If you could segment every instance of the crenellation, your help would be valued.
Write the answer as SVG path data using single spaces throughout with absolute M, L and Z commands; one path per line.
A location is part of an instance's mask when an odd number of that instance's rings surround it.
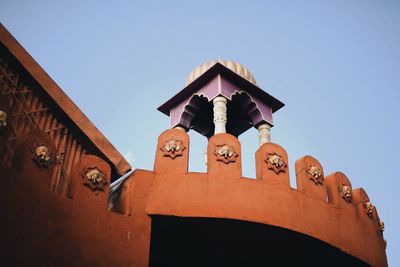
M 157 173 L 187 173 L 188 171 L 189 140 L 189 136 L 186 132 L 179 129 L 173 128 L 175 129 L 169 129 L 165 131 L 159 136 L 156 151 L 154 166 L 154 171 Z
M 377 221 L 377 218 L 374 205 L 373 205 L 364 189 L 362 188 L 358 188 L 353 190 L 353 200 L 357 210 L 358 216 L 361 220 L 365 220 L 370 221 L 374 220 Z
M 319 161 L 311 156 L 307 155 L 299 159 L 295 163 L 295 168 L 296 176 L 297 190 L 303 192 L 308 195 L 322 201 L 327 201 L 327 191 L 325 183 L 324 174 L 322 166 Z
M 256 179 L 250 179 L 242 176 L 241 155 L 241 145 L 238 139 L 232 135 L 225 133 L 215 135 L 208 140 L 208 167 L 206 173 L 182 173 L 175 175 L 154 172 L 155 175 L 147 211 L 151 214 L 172 214 L 176 216 L 206 216 L 211 213 L 213 217 L 228 217 L 234 219 L 241 219 L 272 224 L 280 222 L 282 227 L 302 232 L 335 245 L 347 251 L 364 259 L 370 259 L 371 252 L 378 253 L 384 250 L 384 240 L 380 231 L 380 227 L 375 208 L 373 210 L 374 214 L 372 219 L 367 215 L 357 190 L 353 192 L 350 180 L 342 172 L 336 172 L 325 177 L 323 167 L 318 160 L 308 155 L 296 161 L 295 166 L 296 173 L 297 189 L 291 188 L 289 183 L 288 160 L 287 152 L 280 145 L 268 142 L 262 145 L 255 153 L 256 173 Z M 174 161 L 168 155 L 161 158 L 166 164 Z M 355 237 L 364 239 L 363 246 L 359 245 Z M 184 157 L 175 157 L 187 160 L 191 157 L 189 153 Z M 370 200 L 362 189 L 363 198 Z M 237 214 L 234 207 L 241 209 L 241 213 Z M 168 202 L 167 208 L 160 200 Z M 382 261 L 376 266 L 385 266 Z M 357 211 L 361 206 L 363 213 Z M 166 131 L 159 136 L 165 136 Z M 169 191 L 168 195 L 162 194 Z M 168 138 L 176 137 L 172 135 Z
M 221 133 L 215 135 L 210 138 L 208 143 L 207 150 L 207 173 L 213 176 L 218 177 L 218 176 L 225 177 L 238 178 L 242 177 L 242 165 L 241 161 L 242 157 L 241 152 L 241 144 L 237 138 L 230 134 L 225 133 Z
M 264 144 L 255 152 L 256 178 L 258 186 L 265 186 L 271 190 L 284 190 L 296 197 L 302 194 L 306 198 L 310 198 L 319 203 L 324 202 L 328 205 L 333 205 L 341 210 L 342 221 L 356 220 L 363 219 L 359 227 L 369 226 L 365 231 L 373 231 L 381 235 L 382 226 L 376 212 L 375 206 L 371 208 L 372 216 L 367 210 L 366 203 L 370 203 L 367 195 L 363 189 L 357 189 L 353 191 L 350 180 L 342 172 L 335 172 L 325 177 L 322 165 L 314 157 L 307 155 L 297 160 L 295 165 L 297 188 L 287 191 L 290 187 L 288 156 L 284 148 L 277 144 L 269 142 Z M 221 133 L 210 138 L 208 144 L 208 166 L 207 172 L 202 175 L 208 179 L 229 178 L 223 180 L 227 187 L 230 183 L 236 183 L 238 178 L 242 178 L 241 156 L 240 141 L 235 137 L 226 133 Z M 167 130 L 160 135 L 156 159 L 155 169 L 163 165 L 162 173 L 168 172 L 167 167 L 175 166 L 174 160 L 179 159 L 187 163 L 190 156 L 188 152 L 172 156 L 159 148 L 166 144 L 168 140 L 180 140 L 180 145 L 184 146 L 189 143 L 189 138 L 184 131 L 172 130 Z M 250 185 L 252 179 L 241 179 L 240 183 Z M 188 178 L 195 174 L 186 172 L 181 168 L 181 174 L 186 174 Z
M 288 161 L 288 157 L 287 153 L 284 148 L 277 144 L 270 142 L 268 142 L 259 147 L 257 151 L 255 156 L 256 166 L 256 178 L 265 182 L 265 183 L 285 188 L 290 188 L 290 183 Z
M 340 172 L 336 172 L 329 175 L 325 178 L 328 196 L 328 201 L 333 204 L 342 207 L 349 207 L 353 202 L 353 197 L 352 186 L 350 181 L 344 173 Z

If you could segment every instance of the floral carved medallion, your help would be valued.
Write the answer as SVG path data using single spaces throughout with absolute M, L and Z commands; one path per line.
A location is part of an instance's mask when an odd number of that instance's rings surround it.
M 43 167 L 48 168 L 52 162 L 51 155 L 51 153 L 48 147 L 45 145 L 41 143 L 34 143 L 34 144 L 31 149 L 32 155 L 32 160 L 36 162 L 39 167 Z
M 313 181 L 316 185 L 322 185 L 324 180 L 321 169 L 315 166 L 309 166 L 307 170 L 308 178 Z
M 364 198 L 363 205 L 365 209 L 365 211 L 368 216 L 368 217 L 372 219 L 373 217 L 373 210 L 374 206 L 373 205 L 369 200 L 365 199 Z
M 383 233 L 385 229 L 385 225 L 383 221 L 379 219 L 378 226 L 378 228 L 382 237 L 383 237 Z M 387 245 L 387 241 L 383 238 L 384 247 L 386 250 Z
M 279 174 L 281 172 L 285 172 L 286 170 L 287 165 L 284 161 L 282 156 L 281 156 L 276 153 L 267 153 L 267 156 L 265 160 L 268 166 L 268 169 L 272 170 L 277 174 Z
M 352 190 L 350 186 L 342 182 L 340 184 L 339 182 L 338 191 L 340 192 L 341 196 L 346 202 L 351 203 L 352 201 Z
M 6 127 L 7 125 L 7 113 L 5 111 L 1 110 L 0 111 L 0 127 Z
M 382 235 L 383 235 L 383 234 L 385 227 L 384 222 L 380 220 L 379 219 L 379 223 L 378 227 L 379 225 L 379 230 Z
M 234 150 L 234 148 L 225 144 L 221 145 L 217 145 L 215 150 L 214 153 L 216 155 L 217 159 L 217 161 L 221 161 L 225 163 L 225 164 L 229 164 L 231 162 L 235 162 L 238 155 Z
M 182 141 L 174 139 L 169 139 L 171 140 L 166 141 L 162 147 L 160 147 L 161 151 L 163 151 L 165 157 L 170 157 L 173 159 L 178 156 L 182 156 L 185 148 L 182 143 Z
M 92 191 L 96 192 L 100 191 L 104 191 L 106 184 L 107 186 L 107 181 L 104 173 L 97 168 L 95 167 L 93 168 L 87 168 L 86 173 L 85 171 L 83 175 L 82 173 L 82 180 L 83 184 L 90 188 Z

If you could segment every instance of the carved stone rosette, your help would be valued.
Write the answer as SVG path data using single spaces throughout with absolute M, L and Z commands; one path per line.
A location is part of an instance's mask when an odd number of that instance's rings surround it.
M 373 210 L 374 206 L 373 205 L 369 200 L 365 199 L 364 198 L 363 205 L 365 209 L 365 211 L 369 218 L 372 219 L 373 217 Z
M 307 169 L 308 178 L 313 181 L 316 185 L 322 185 L 324 180 L 321 169 L 315 166 L 309 166 Z
M 214 153 L 217 159 L 217 161 L 221 161 L 225 163 L 225 164 L 229 164 L 231 162 L 235 162 L 238 155 L 234 150 L 234 148 L 225 144 L 221 145 L 217 145 L 215 149 Z
M 1 110 L 0 111 L 0 127 L 6 127 L 7 125 L 7 113 L 5 111 Z
M 341 194 L 341 196 L 346 202 L 351 203 L 352 201 L 352 191 L 350 186 L 342 182 L 340 184 L 339 182 L 338 190 Z
M 265 161 L 267 163 L 268 167 L 268 169 L 272 170 L 277 174 L 279 174 L 281 172 L 286 172 L 287 165 L 284 161 L 282 156 L 281 156 L 276 153 L 267 153 Z
M 43 167 L 48 168 L 51 164 L 53 162 L 51 158 L 51 153 L 49 149 L 45 144 L 41 143 L 34 143 L 31 149 L 32 155 L 32 160 L 36 162 L 39 167 Z
M 178 156 L 182 156 L 183 155 L 183 151 L 185 148 L 185 146 L 183 146 L 182 141 L 174 139 L 169 139 L 171 140 L 166 141 L 162 147 L 160 147 L 160 150 L 163 151 L 164 155 L 164 156 L 169 157 L 173 159 Z
M 82 181 L 84 185 L 88 187 L 93 191 L 97 193 L 99 191 L 104 191 L 105 187 L 107 184 L 107 180 L 104 173 L 94 166 L 93 168 L 87 168 L 85 172 L 82 175 Z

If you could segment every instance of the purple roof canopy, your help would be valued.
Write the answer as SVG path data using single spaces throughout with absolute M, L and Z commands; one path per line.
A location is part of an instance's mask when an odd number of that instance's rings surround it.
M 260 124 L 267 123 L 273 127 L 273 121 L 272 114 L 284 106 L 282 102 L 267 93 L 257 86 L 223 65 L 217 62 L 214 65 L 170 99 L 158 108 L 158 110 L 170 117 L 170 127 L 180 126 L 187 130 L 192 129 L 209 138 L 213 135 L 214 131 L 213 114 L 213 107 L 212 100 L 218 96 L 223 96 L 228 99 L 227 108 L 227 133 L 238 136 L 253 126 L 257 128 Z

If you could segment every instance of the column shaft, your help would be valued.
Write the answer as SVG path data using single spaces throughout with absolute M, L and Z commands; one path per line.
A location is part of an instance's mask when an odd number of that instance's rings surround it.
M 213 107 L 214 117 L 213 122 L 214 120 L 215 129 L 214 134 L 222 133 L 226 133 L 227 112 L 227 108 L 226 103 L 227 105 L 227 101 L 226 97 L 218 96 L 213 99 Z
M 265 123 L 260 125 L 259 124 L 258 129 L 259 145 L 262 146 L 263 144 L 271 141 L 271 137 L 270 130 L 271 126 L 269 124 Z

